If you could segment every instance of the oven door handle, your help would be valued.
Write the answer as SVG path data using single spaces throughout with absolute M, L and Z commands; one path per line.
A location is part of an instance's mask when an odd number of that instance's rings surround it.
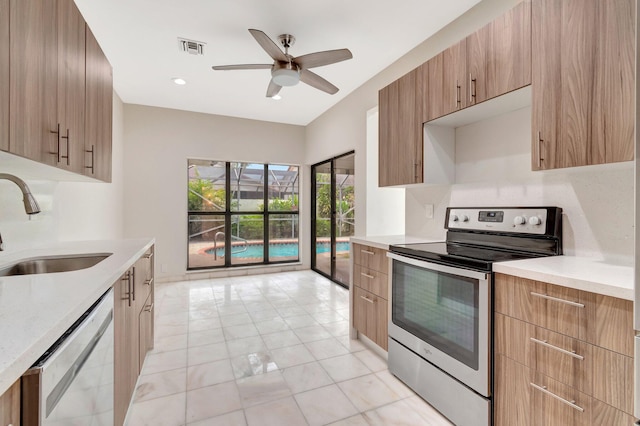
M 424 269 L 431 270 L 479 280 L 487 281 L 489 277 L 489 274 L 482 272 L 470 270 L 433 263 L 399 255 L 394 253 L 388 252 L 387 257 L 394 260 Z

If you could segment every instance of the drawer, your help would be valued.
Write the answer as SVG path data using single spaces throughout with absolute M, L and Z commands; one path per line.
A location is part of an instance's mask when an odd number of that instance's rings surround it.
M 592 421 L 593 407 L 592 408 L 593 399 L 589 396 L 571 387 L 547 377 L 540 373 L 533 373 L 533 380 L 529 384 L 531 391 L 531 404 L 533 408 L 531 425 L 558 426 L 576 426 L 593 425 Z
M 495 339 L 496 351 L 553 379 L 570 386 L 584 393 L 591 395 L 594 359 L 593 352 L 593 346 L 579 340 L 499 314 L 495 316 Z M 611 380 L 612 375 L 607 378 Z
M 386 256 L 387 251 L 379 248 L 353 243 L 354 265 L 359 265 L 371 270 L 374 270 L 384 274 L 388 274 L 388 259 Z
M 495 351 L 552 379 L 576 389 L 628 414 L 633 414 L 633 358 L 613 351 L 609 350 L 500 314 L 495 314 Z
M 354 265 L 354 273 L 353 280 L 355 285 L 367 291 L 375 294 L 385 299 L 388 299 L 388 275 L 375 270 L 366 268 L 359 265 Z
M 353 299 L 353 327 L 386 351 L 388 347 L 388 307 L 387 300 L 366 291 L 358 287 L 353 287 L 354 294 Z
M 520 320 L 621 353 L 627 356 L 633 356 L 633 303 L 630 301 L 545 283 L 502 274 L 496 274 L 495 285 L 495 311 Z

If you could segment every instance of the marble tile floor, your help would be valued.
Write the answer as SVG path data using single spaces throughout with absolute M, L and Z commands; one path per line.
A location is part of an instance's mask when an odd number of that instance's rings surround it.
M 127 426 L 154 425 L 225 426 L 408 425 L 451 425 L 448 421 L 388 372 L 385 361 L 358 341 L 348 338 L 348 291 L 312 271 L 283 273 L 158 284 L 156 288 L 155 347 L 145 362 L 127 418 Z

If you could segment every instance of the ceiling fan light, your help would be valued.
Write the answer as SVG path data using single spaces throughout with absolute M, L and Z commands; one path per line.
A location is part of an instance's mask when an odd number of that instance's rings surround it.
M 300 78 L 300 74 L 298 70 L 292 69 L 283 68 L 279 68 L 272 71 L 272 81 L 276 84 L 280 86 L 294 86 L 299 82 Z

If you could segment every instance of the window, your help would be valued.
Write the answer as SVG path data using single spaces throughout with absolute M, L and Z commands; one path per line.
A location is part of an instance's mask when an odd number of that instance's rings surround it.
M 202 160 L 188 160 L 188 270 L 256 264 L 295 262 L 299 260 L 298 180 L 299 166 Z

